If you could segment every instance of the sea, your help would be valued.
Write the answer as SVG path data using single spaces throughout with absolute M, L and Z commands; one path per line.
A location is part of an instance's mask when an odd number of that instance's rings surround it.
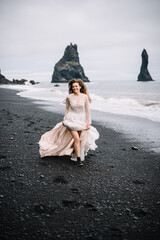
M 92 120 L 101 125 L 108 128 L 111 128 L 123 134 L 127 141 L 138 142 L 140 147 L 146 150 L 151 150 L 160 154 L 160 81 L 139 82 L 135 80 L 121 81 L 123 80 L 111 81 L 107 80 L 105 81 L 99 81 L 86 83 L 90 96 L 92 101 L 90 105 Z M 68 94 L 68 83 L 59 83 L 57 84 L 43 81 L 38 84 L 32 85 L 28 84 L 24 85 L 16 85 L 0 86 L 3 87 L 19 90 L 20 91 L 16 94 L 22 97 L 33 99 L 33 104 L 38 104 L 39 107 L 47 111 L 64 114 L 65 108 L 64 100 Z

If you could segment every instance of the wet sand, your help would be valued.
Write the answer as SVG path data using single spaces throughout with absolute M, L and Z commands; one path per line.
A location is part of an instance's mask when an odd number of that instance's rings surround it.
M 11 240 L 29 240 L 36 239 L 40 240 L 69 239 L 90 239 L 94 240 L 101 239 L 160 239 L 160 179 L 159 175 L 160 167 L 160 155 L 153 152 L 144 151 L 137 142 L 128 141 L 123 135 L 108 128 L 98 125 L 94 122 L 93 124 L 100 133 L 100 138 L 97 142 L 98 148 L 94 151 L 90 151 L 86 158 L 84 166 L 80 168 L 66 156 L 62 157 L 48 157 L 43 159 L 39 158 L 38 143 L 41 135 L 52 128 L 63 119 L 63 115 L 48 112 L 41 109 L 30 100 L 17 96 L 15 90 L 4 89 L 0 88 L 0 115 L 1 113 L 0 130 L 1 134 L 0 141 L 0 210 L 1 214 L 0 221 L 0 239 Z M 139 150 L 133 150 L 132 146 L 136 146 Z

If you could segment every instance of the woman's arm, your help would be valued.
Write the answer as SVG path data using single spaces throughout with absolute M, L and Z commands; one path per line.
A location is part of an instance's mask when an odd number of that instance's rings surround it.
M 90 114 L 89 101 L 88 97 L 86 94 L 85 103 L 85 109 L 86 115 L 87 127 L 86 125 L 88 131 L 89 128 L 90 130 L 91 119 Z
M 65 103 L 66 105 L 65 114 L 63 120 L 65 120 L 67 115 L 69 111 L 69 100 L 67 96 Z M 64 121 L 61 122 L 64 123 Z

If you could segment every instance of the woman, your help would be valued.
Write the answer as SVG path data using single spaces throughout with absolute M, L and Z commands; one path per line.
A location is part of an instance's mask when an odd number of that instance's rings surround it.
M 62 122 L 57 124 L 51 131 L 45 133 L 41 138 L 39 142 L 40 149 L 40 153 L 41 157 L 50 156 L 59 156 L 68 155 L 72 156 L 71 160 L 77 160 L 77 165 L 82 166 L 85 157 L 89 149 L 93 150 L 97 147 L 94 141 L 99 138 L 99 134 L 95 128 L 89 124 L 91 124 L 89 105 L 90 99 L 86 86 L 81 79 L 74 79 L 69 82 L 69 94 L 66 99 L 65 104 L 66 102 L 66 109 L 64 118 Z M 76 154 L 76 158 L 73 157 L 74 152 Z

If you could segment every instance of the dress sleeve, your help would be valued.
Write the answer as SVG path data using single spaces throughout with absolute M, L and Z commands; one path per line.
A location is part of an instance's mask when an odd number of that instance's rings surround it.
M 67 115 L 69 111 L 69 101 L 68 96 L 65 101 L 66 107 L 64 118 L 65 121 Z
M 86 96 L 85 101 L 85 106 L 86 116 L 87 124 L 91 124 L 90 110 L 89 105 L 89 101 L 88 96 Z

